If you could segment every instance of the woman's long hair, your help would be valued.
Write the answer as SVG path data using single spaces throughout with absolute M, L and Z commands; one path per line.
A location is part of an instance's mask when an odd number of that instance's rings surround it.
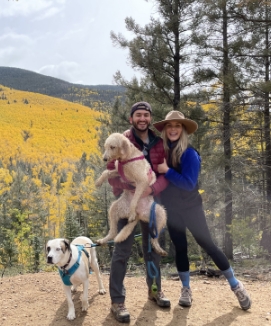
M 177 143 L 172 152 L 171 158 L 172 162 L 171 162 L 173 167 L 178 167 L 178 166 L 180 163 L 180 159 L 183 153 L 187 148 L 189 143 L 188 135 L 186 129 L 184 125 L 182 125 L 182 132 L 180 137 Z M 166 124 L 161 133 L 161 136 L 163 140 L 164 150 L 165 148 L 166 157 L 168 158 L 169 151 L 170 149 L 168 143 L 168 138 L 166 135 L 166 130 L 165 132 Z

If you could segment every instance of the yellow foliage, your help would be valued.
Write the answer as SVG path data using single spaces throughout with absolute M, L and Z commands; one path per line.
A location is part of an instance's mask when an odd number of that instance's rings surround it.
M 80 193 L 72 194 L 73 174 L 76 169 L 76 165 L 84 152 L 88 157 L 94 153 L 98 154 L 98 140 L 97 131 L 100 125 L 99 119 L 102 114 L 94 110 L 79 104 L 35 93 L 14 90 L 0 85 L 0 133 L 1 137 L 0 148 L 0 181 L 0 195 L 9 189 L 16 175 L 15 171 L 10 171 L 6 168 L 20 161 L 31 164 L 31 179 L 39 188 L 49 213 L 49 218 L 46 224 L 50 236 L 59 236 L 60 227 L 64 220 L 65 212 L 68 202 L 75 202 L 79 200 L 80 196 L 91 197 L 91 191 L 90 187 L 93 183 L 93 176 L 89 175 L 87 179 L 82 185 L 87 191 L 80 189 Z M 62 181 L 60 189 L 57 189 L 57 184 L 63 174 L 66 176 L 65 182 Z M 42 175 L 51 177 L 50 186 L 44 182 Z M 20 260 L 24 263 L 25 256 L 21 247 Z
M 60 162 L 69 160 L 72 161 L 81 157 L 82 153 L 97 153 L 97 133 L 96 129 L 100 124 L 97 120 L 101 114 L 89 108 L 76 103 L 67 102 L 67 101 L 35 93 L 25 92 L 11 89 L 1 86 L 2 92 L 6 95 L 6 100 L 0 100 L 0 132 L 1 136 L 0 151 L 0 158 L 4 164 L 9 163 L 9 158 L 19 158 L 25 161 L 39 163 L 51 163 L 52 157 Z
M 0 168 L 0 195 L 2 194 L 9 189 L 9 185 L 12 181 L 13 180 L 11 175 L 10 175 L 8 170 L 3 168 Z

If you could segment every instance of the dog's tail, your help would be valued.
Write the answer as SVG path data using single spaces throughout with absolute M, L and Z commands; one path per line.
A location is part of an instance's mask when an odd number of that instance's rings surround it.
M 118 234 L 114 239 L 114 242 L 121 242 L 127 239 L 130 234 L 131 234 L 135 227 L 138 221 L 139 220 L 135 220 L 135 221 L 127 223 L 121 230 Z

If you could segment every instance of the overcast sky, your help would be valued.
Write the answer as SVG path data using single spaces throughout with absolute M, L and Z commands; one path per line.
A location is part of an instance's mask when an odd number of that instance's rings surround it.
M 113 75 L 119 69 L 124 77 L 129 80 L 136 74 L 127 63 L 128 52 L 122 49 L 114 47 L 110 38 L 110 31 L 112 30 L 117 33 L 121 32 L 126 37 L 130 39 L 133 35 L 125 29 L 125 17 L 133 17 L 137 23 L 143 26 L 150 22 L 150 17 L 154 12 L 153 3 L 142 0 L 17 0 L 1 0 L 0 19 L 0 66 L 15 67 L 33 71 L 65 80 L 74 83 L 79 83 L 87 85 L 114 84 Z

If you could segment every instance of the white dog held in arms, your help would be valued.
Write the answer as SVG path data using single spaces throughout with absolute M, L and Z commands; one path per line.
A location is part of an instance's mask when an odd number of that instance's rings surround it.
M 156 176 L 148 162 L 141 151 L 134 146 L 124 134 L 116 133 L 112 133 L 106 140 L 104 145 L 105 149 L 103 156 L 104 161 L 115 161 L 115 170 L 105 170 L 95 183 L 97 187 L 102 185 L 105 181 L 116 176 L 120 176 L 123 181 L 133 184 L 136 187 L 134 193 L 128 190 L 124 190 L 120 198 L 113 202 L 109 210 L 109 217 L 110 229 L 108 234 L 105 238 L 97 240 L 97 243 L 104 244 L 109 240 L 114 239 L 114 242 L 123 242 L 131 233 L 139 220 L 146 222 L 150 221 L 151 208 L 154 202 L 153 196 L 141 197 L 145 190 L 156 181 Z M 162 230 L 166 225 L 167 216 L 163 206 L 156 204 L 154 209 L 156 218 L 157 234 L 159 235 Z M 155 251 L 164 257 L 168 254 L 161 248 L 157 238 L 152 238 L 151 243 Z M 119 218 L 128 218 L 129 223 L 117 235 L 117 225 Z
M 95 272 L 99 287 L 98 294 L 105 294 L 106 292 L 103 285 L 96 256 L 95 248 L 91 247 L 92 242 L 89 238 L 81 236 L 75 239 L 70 243 L 68 240 L 59 238 L 50 240 L 47 243 L 46 247 L 47 263 L 56 265 L 58 267 L 60 275 L 62 279 L 68 303 L 68 312 L 67 319 L 72 320 L 76 318 L 75 311 L 71 291 L 76 291 L 77 286 L 83 283 L 82 307 L 82 311 L 86 311 L 88 308 L 88 295 L 89 273 L 90 267 Z

